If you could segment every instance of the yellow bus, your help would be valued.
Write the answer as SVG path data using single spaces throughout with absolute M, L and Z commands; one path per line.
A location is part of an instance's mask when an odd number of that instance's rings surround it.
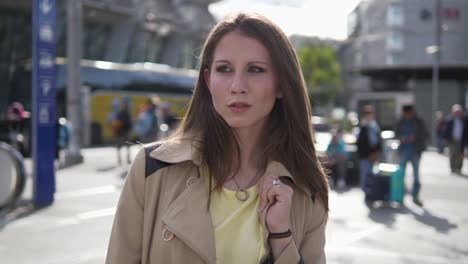
M 110 143 L 112 139 L 111 128 L 107 118 L 112 108 L 112 100 L 124 98 L 130 101 L 132 119 L 136 120 L 138 109 L 148 98 L 156 99 L 160 102 L 169 103 L 171 111 L 179 117 L 185 113 L 198 75 L 197 71 L 189 69 L 180 69 L 161 64 L 151 63 L 117 63 L 104 61 L 82 60 L 80 73 L 82 85 L 81 94 L 81 100 L 83 112 L 84 145 L 93 145 Z M 23 63 L 14 70 L 12 80 L 8 87 L 8 102 L 20 101 L 27 111 L 31 111 L 31 63 Z M 62 58 L 56 58 L 56 64 L 57 118 L 66 117 L 66 60 Z

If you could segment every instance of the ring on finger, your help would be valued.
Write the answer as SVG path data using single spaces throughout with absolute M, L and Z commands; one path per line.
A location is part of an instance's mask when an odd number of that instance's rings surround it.
M 272 181 L 273 186 L 279 186 L 281 182 L 279 179 L 273 179 L 273 183 Z

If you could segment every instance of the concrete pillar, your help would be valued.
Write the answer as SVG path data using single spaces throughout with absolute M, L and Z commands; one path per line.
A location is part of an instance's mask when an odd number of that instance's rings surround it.
M 67 102 L 67 117 L 71 124 L 71 131 L 69 147 L 65 153 L 64 162 L 64 166 L 66 166 L 81 163 L 83 160 L 80 150 L 82 130 L 83 125 L 82 121 L 81 96 L 80 91 L 81 85 L 80 72 L 81 68 L 82 44 L 82 5 L 81 0 L 76 0 L 72 1 L 67 1 L 67 83 L 67 94 L 66 98 Z

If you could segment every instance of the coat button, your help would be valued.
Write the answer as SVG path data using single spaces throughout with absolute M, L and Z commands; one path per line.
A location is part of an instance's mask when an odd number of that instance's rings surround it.
M 196 177 L 190 177 L 186 182 L 186 186 L 188 187 L 197 181 L 199 179 Z
M 170 241 L 174 236 L 174 234 L 170 231 L 165 228 L 164 229 L 162 235 L 163 240 L 167 242 L 168 241 Z

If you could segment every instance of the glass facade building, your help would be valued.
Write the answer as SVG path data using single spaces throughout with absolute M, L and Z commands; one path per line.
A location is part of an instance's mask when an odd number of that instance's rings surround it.
M 204 39 L 209 29 L 214 24 L 214 18 L 208 11 L 208 5 L 216 0 L 82 0 L 82 59 L 99 60 L 123 63 L 142 62 L 148 62 L 165 64 L 179 68 L 195 68 L 198 64 L 198 56 Z M 32 33 L 31 16 L 31 0 L 21 0 L 13 1 L 0 1 L 0 78 L 2 82 L 0 86 L 0 120 L 4 118 L 9 98 L 9 92 L 13 75 L 17 66 L 27 64 L 31 58 L 31 37 Z M 57 57 L 66 57 L 67 28 L 66 23 L 66 0 L 57 0 L 57 20 L 56 47 Z

